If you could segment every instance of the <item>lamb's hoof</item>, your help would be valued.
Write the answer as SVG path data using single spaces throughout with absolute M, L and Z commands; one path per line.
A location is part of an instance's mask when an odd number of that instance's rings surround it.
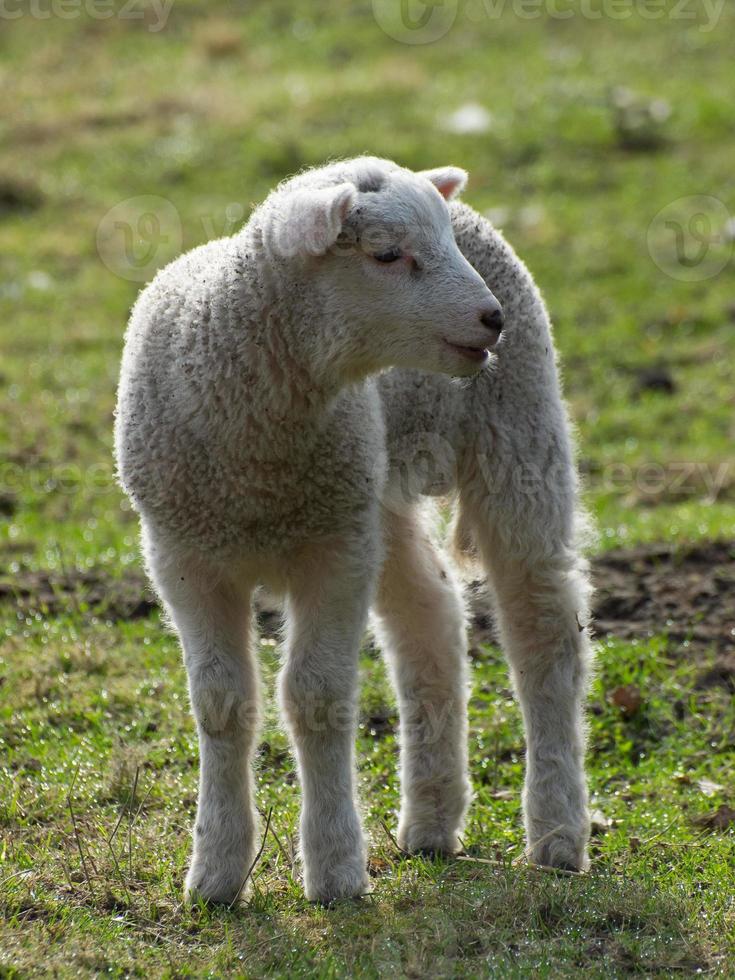
M 207 865 L 193 864 L 187 876 L 185 886 L 185 899 L 188 904 L 195 905 L 202 902 L 208 905 L 221 905 L 230 906 L 239 900 L 244 888 L 244 872 L 234 872 L 230 869 L 216 868 Z
M 583 841 L 577 842 L 568 837 L 559 835 L 540 841 L 537 845 L 529 847 L 528 854 L 528 860 L 530 865 L 541 869 L 580 874 L 588 871 L 590 863 L 586 848 L 586 836 Z
M 462 848 L 457 832 L 448 832 L 443 828 L 418 824 L 401 826 L 398 836 L 398 843 L 400 848 L 407 853 L 434 857 L 439 856 L 451 856 L 460 852 Z
M 360 865 L 353 864 L 327 869 L 322 869 L 315 873 L 309 873 L 305 875 L 304 887 L 307 899 L 311 901 L 326 905 L 330 905 L 338 901 L 359 898 L 370 893 L 373 887 L 365 866 L 361 863 Z

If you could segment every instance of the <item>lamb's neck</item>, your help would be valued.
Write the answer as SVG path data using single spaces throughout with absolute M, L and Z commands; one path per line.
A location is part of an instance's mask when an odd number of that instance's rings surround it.
M 289 414 L 301 421 L 308 417 L 315 418 L 326 411 L 344 389 L 363 382 L 374 369 L 369 363 L 359 364 L 345 354 L 344 331 L 334 317 L 326 314 L 324 301 L 306 266 L 297 274 L 293 265 L 285 278 L 263 244 L 258 227 L 249 230 L 248 250 L 251 258 L 251 280 L 257 300 L 258 321 L 254 331 L 252 353 L 255 369 L 265 388 L 263 404 L 285 416 Z M 325 329 L 328 319 L 331 325 Z
M 288 337 L 275 330 L 269 335 L 266 343 L 259 346 L 251 363 L 257 374 L 260 393 L 258 404 L 259 409 L 281 422 L 301 425 L 317 422 L 319 418 L 329 411 L 330 406 L 338 396 L 343 386 L 336 380 L 311 370 L 307 360 L 300 355 L 298 348 L 291 344 Z

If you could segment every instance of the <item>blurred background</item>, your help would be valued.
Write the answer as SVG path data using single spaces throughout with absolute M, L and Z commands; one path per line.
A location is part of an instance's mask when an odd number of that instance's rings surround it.
M 681 848 L 694 834 L 680 807 L 726 803 L 732 731 L 735 490 L 735 6 L 730 0 L 107 0 L 0 0 L 0 629 L 0 881 L 8 860 L 13 889 L 0 911 L 27 931 L 0 934 L 32 973 L 69 907 L 77 910 L 59 948 L 82 970 L 168 968 L 149 932 L 163 928 L 174 961 L 188 962 L 197 929 L 220 950 L 219 968 L 234 971 L 247 931 L 182 919 L 177 902 L 194 799 L 196 748 L 176 642 L 162 630 L 139 568 L 136 520 L 113 481 L 112 414 L 126 317 L 140 287 L 180 251 L 237 230 L 276 182 L 305 166 L 366 151 L 417 169 L 452 163 L 471 172 L 465 199 L 500 227 L 536 277 L 551 312 L 579 442 L 586 497 L 598 523 L 598 618 L 605 641 L 592 701 L 591 768 L 601 816 L 596 857 L 612 875 L 638 861 L 643 891 L 619 890 L 614 877 L 562 893 L 563 882 L 519 884 L 508 869 L 503 888 L 479 865 L 454 871 L 466 912 L 442 912 L 440 934 L 509 968 L 512 946 L 534 975 L 557 976 L 561 961 L 589 970 L 599 954 L 622 970 L 705 969 L 724 961 L 715 947 L 732 928 L 721 886 L 733 861 L 731 820 L 721 816 L 723 838 L 703 872 L 680 849 L 656 866 L 640 839 L 681 821 Z M 359 949 L 379 949 L 389 975 L 441 975 L 447 952 L 422 936 L 424 906 L 439 915 L 435 889 L 445 873 L 430 864 L 398 873 L 381 822 L 394 823 L 396 711 L 374 652 L 365 652 L 360 778 L 372 789 L 369 818 L 382 847 L 374 870 L 388 899 L 405 896 L 409 880 L 419 905 L 372 906 Z M 273 947 L 294 976 L 306 961 L 336 977 L 359 962 L 351 912 L 330 921 L 305 908 L 287 870 L 298 797 L 285 739 L 274 720 L 258 753 L 269 778 L 262 807 L 275 804 L 277 838 L 265 850 L 267 887 L 290 906 L 290 925 L 272 921 L 267 901 L 249 926 L 266 945 L 258 968 L 267 972 Z M 477 799 L 467 845 L 498 841 L 499 862 L 522 849 L 517 800 L 523 765 L 520 722 L 500 657 L 487 646 L 480 615 L 475 624 L 472 751 Z M 119 813 L 138 821 L 129 861 L 106 844 Z M 263 655 L 268 684 L 277 668 L 273 635 L 265 630 Z M 697 897 L 701 879 L 714 883 L 705 912 Z M 133 919 L 138 953 L 122 936 Z M 631 939 L 630 907 L 643 924 Z M 574 944 L 592 933 L 598 947 Z

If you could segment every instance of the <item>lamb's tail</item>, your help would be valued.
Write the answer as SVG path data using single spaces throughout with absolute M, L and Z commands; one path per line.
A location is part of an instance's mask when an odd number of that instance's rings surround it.
M 475 534 L 473 530 L 473 522 L 459 499 L 456 503 L 452 522 L 450 526 L 448 544 L 450 553 L 459 571 L 466 577 L 477 577 L 484 574 Z

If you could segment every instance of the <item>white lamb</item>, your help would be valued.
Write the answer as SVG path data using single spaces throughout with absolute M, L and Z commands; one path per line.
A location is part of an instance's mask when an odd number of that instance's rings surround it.
M 529 859 L 536 864 L 580 870 L 587 866 L 588 823 L 582 713 L 588 657 L 586 567 L 576 548 L 578 487 L 547 313 L 528 271 L 489 223 L 463 204 L 447 204 L 465 185 L 466 173 L 451 167 L 415 174 L 386 160 L 364 157 L 308 171 L 278 186 L 237 235 L 202 246 L 172 263 L 143 291 L 132 314 L 122 365 L 116 434 L 120 479 L 141 517 L 143 546 L 150 575 L 181 638 L 201 750 L 200 791 L 187 895 L 230 903 L 240 894 L 255 854 L 257 832 L 251 765 L 260 712 L 250 596 L 260 583 L 287 595 L 287 631 L 279 694 L 297 758 L 303 795 L 300 841 L 306 895 L 324 902 L 369 891 L 365 844 L 355 800 L 354 752 L 359 647 L 372 604 L 400 701 L 402 797 L 398 842 L 407 851 L 456 853 L 468 803 L 465 616 L 457 575 L 433 544 L 421 513 L 420 497 L 454 492 L 459 503 L 454 535 L 462 550 L 477 549 L 495 595 L 502 640 L 523 712 L 528 746 L 524 801 Z

